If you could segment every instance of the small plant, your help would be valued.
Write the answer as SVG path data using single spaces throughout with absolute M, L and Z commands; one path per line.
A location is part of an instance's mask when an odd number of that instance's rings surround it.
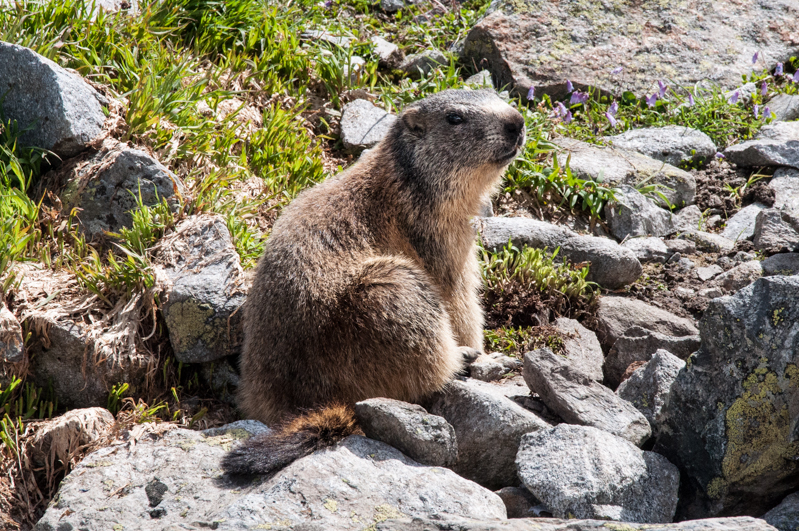
M 120 384 L 114 384 L 109 394 L 107 401 L 107 408 L 112 414 L 116 415 L 121 409 L 124 396 L 129 390 L 129 383 L 122 383 Z

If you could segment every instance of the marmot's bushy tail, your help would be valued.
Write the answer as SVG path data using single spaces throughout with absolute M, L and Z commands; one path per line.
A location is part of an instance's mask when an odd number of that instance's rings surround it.
M 356 433 L 360 433 L 352 408 L 341 405 L 332 405 L 299 416 L 270 432 L 252 437 L 232 450 L 223 458 L 222 467 L 226 472 L 234 474 L 265 474 L 279 470 L 296 460 L 323 448 L 333 445 L 347 436 Z

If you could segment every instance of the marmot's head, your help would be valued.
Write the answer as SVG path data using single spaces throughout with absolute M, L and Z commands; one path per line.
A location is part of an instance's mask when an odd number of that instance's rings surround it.
M 525 140 L 525 122 L 521 114 L 503 101 L 491 90 L 446 90 L 409 105 L 400 115 L 386 139 L 385 145 L 392 153 L 407 182 L 422 192 L 465 203 L 469 208 L 497 183 L 504 169 L 522 150 Z

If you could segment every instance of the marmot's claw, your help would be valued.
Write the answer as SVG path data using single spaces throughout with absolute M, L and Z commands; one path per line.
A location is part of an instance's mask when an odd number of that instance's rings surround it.
M 481 352 L 475 349 L 470 347 L 463 346 L 459 348 L 465 363 L 470 366 L 481 354 Z

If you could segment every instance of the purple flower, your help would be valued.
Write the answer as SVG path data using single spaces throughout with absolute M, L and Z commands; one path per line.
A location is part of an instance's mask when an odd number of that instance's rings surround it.
M 754 104 L 753 109 L 754 118 L 757 119 L 759 118 L 759 106 L 758 104 Z
M 756 51 L 752 58 L 752 63 L 753 65 L 757 63 L 759 56 L 759 51 Z
M 654 107 L 658 99 L 658 97 L 657 93 L 653 93 L 652 95 L 647 97 L 645 101 L 646 101 L 647 106 L 651 108 Z
M 778 63 L 776 64 L 775 75 L 782 75 L 783 73 L 783 63 Z
M 570 105 L 581 104 L 586 104 L 589 98 L 589 93 L 584 93 L 577 91 L 572 93 L 570 100 Z
M 718 152 L 715 153 L 715 158 L 720 159 L 724 159 L 725 157 L 722 153 Z
M 662 98 L 661 99 L 665 97 L 667 86 L 663 81 L 659 80 L 657 81 L 659 88 L 659 92 L 658 90 L 659 98 Z
M 565 115 L 569 112 L 568 110 L 562 102 L 558 102 L 556 109 L 556 115 L 562 117 L 567 116 Z
M 571 93 L 574 90 L 572 82 L 570 80 L 566 80 L 566 88 L 567 92 Z
M 605 113 L 605 116 L 608 120 L 611 126 L 615 128 L 616 127 L 618 122 L 617 121 L 613 115 L 609 112 L 609 111 Z
M 618 103 L 614 100 L 610 106 L 608 111 L 611 115 L 615 117 L 618 111 Z
M 535 88 L 532 84 L 527 94 L 527 99 L 528 101 L 532 101 L 534 99 L 535 93 Z
M 566 114 L 563 119 L 563 121 L 565 124 L 569 124 L 572 120 L 573 117 L 571 111 L 567 110 Z
M 767 106 L 765 106 L 763 110 L 763 118 L 764 120 L 770 118 L 772 113 L 771 112 L 770 108 Z
M 621 66 L 619 66 L 610 71 L 612 75 L 618 75 L 622 73 L 624 68 Z
M 688 106 L 692 106 L 696 103 L 695 102 L 693 95 L 690 93 L 689 92 L 688 99 Z
M 737 103 L 740 95 L 738 90 L 736 90 L 730 95 L 728 99 L 728 103 L 733 104 Z
M 764 81 L 763 82 L 761 85 L 761 94 L 762 96 L 766 96 L 767 95 L 768 87 L 768 83 Z
M 797 69 L 792 78 L 793 82 L 798 83 L 799 83 L 799 69 Z

